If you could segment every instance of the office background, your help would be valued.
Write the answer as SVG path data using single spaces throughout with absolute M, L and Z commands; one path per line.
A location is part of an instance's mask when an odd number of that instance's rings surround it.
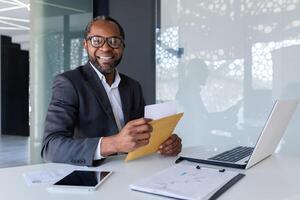
M 300 4 L 298 0 L 271 1 L 273 0 L 255 1 L 244 0 L 236 1 L 213 1 L 205 0 L 201 1 L 193 0 L 182 1 L 162 0 L 160 6 L 161 19 L 156 42 L 156 101 L 161 102 L 169 100 L 177 100 L 179 109 L 185 112 L 185 116 L 176 131 L 182 136 L 184 146 L 204 145 L 213 149 L 217 149 L 227 145 L 249 145 L 254 146 L 276 99 L 297 99 L 300 95 L 300 70 L 299 66 L 300 60 L 298 54 L 300 47 Z M 277 150 L 297 152 L 300 139 L 298 133 L 300 116 L 298 111 L 291 122 L 287 131 Z
M 120 21 L 126 31 L 126 48 L 123 60 L 118 69 L 141 82 L 144 92 L 147 104 L 176 100 L 178 104 L 178 110 L 186 113 L 175 131 L 182 137 L 184 146 L 204 145 L 215 150 L 231 144 L 251 145 L 255 143 L 275 100 L 300 98 L 300 59 L 297 55 L 300 48 L 300 0 L 265 0 L 261 1 L 251 0 L 219 0 L 215 1 L 203 0 L 93 0 L 30 0 L 30 86 L 29 90 L 30 102 L 30 146 L 29 155 L 30 163 L 41 163 L 40 152 L 45 115 L 51 95 L 51 84 L 55 75 L 83 64 L 87 61 L 87 56 L 82 47 L 83 32 L 86 24 L 95 15 L 108 14 Z M 298 135 L 300 115 L 298 109 L 277 151 L 297 152 L 300 139 Z M 1 77 L 6 76 L 1 72 Z

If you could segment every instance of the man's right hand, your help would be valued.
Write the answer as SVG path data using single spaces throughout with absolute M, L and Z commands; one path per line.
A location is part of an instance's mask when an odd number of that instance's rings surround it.
M 140 118 L 140 119 L 129 121 L 115 137 L 115 142 L 117 149 L 118 152 L 130 152 L 134 150 L 139 147 L 149 144 L 150 134 L 153 128 L 147 123 L 151 120 L 143 118 Z
M 102 139 L 101 148 L 101 155 L 106 156 L 114 153 L 123 152 L 130 152 L 140 147 L 149 144 L 150 134 L 153 128 L 147 123 L 151 121 L 150 119 L 140 118 L 139 119 L 133 120 L 128 122 L 122 129 L 118 134 L 110 137 L 105 137 Z

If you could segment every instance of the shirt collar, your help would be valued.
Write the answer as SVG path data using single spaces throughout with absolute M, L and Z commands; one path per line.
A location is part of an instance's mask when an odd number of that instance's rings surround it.
M 113 88 L 117 88 L 121 80 L 121 78 L 117 69 L 115 69 L 115 77 L 114 81 L 110 87 Z M 89 62 L 91 66 L 92 66 L 94 70 L 97 74 L 99 78 L 102 82 L 105 82 L 108 86 L 108 82 L 107 84 L 106 79 L 104 75 L 98 70 L 96 68 L 91 62 Z

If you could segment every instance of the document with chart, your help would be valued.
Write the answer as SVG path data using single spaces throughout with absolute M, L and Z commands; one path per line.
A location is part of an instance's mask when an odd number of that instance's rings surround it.
M 175 165 L 160 172 L 148 178 L 141 180 L 136 183 L 130 185 L 130 189 L 134 190 L 154 194 L 176 198 L 183 199 L 195 199 L 200 200 L 215 199 L 219 196 L 243 177 L 246 175 L 235 172 L 229 171 L 223 169 L 219 170 L 220 169 L 207 168 L 203 167 L 184 164 L 175 164 Z

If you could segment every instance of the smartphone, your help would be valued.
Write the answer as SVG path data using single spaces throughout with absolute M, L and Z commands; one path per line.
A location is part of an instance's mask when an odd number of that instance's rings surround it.
M 60 189 L 58 190 L 65 189 L 69 189 L 81 191 L 82 190 L 88 191 L 92 191 L 96 190 L 99 186 L 112 172 L 110 171 L 90 171 L 74 170 L 69 174 L 64 177 L 52 185 L 49 189 L 51 190 L 55 190 Z

